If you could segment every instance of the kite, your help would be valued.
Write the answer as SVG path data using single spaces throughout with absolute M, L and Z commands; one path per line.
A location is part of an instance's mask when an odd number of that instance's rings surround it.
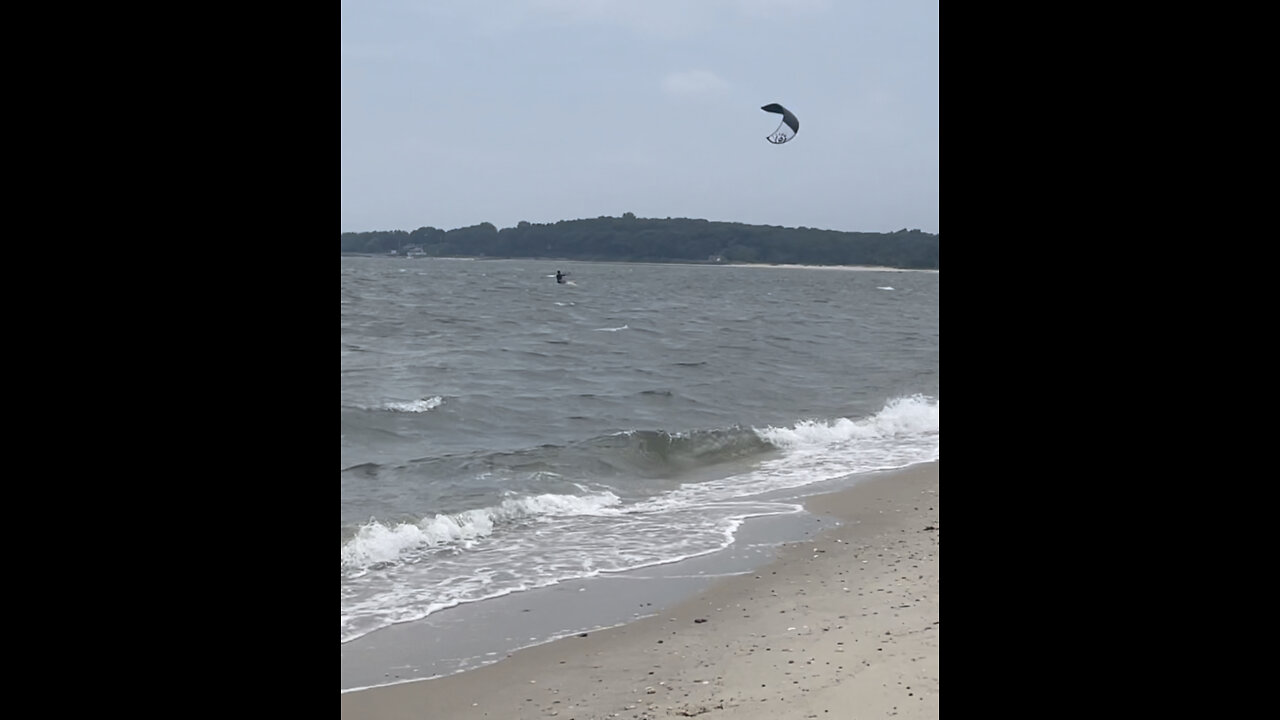
M 782 115 L 782 120 L 776 130 L 765 138 L 773 144 L 782 144 L 794 138 L 798 133 L 799 121 L 792 113 L 782 106 L 776 103 L 772 103 L 761 107 L 764 111 Z M 789 135 L 783 126 L 789 127 L 791 131 Z

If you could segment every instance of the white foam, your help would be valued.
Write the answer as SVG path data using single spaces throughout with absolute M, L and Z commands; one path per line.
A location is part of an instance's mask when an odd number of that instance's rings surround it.
M 858 420 L 842 418 L 829 422 L 801 421 L 791 428 L 769 427 L 755 430 L 763 439 L 783 449 L 798 449 L 808 446 L 828 446 L 856 439 L 889 438 L 907 435 L 937 433 L 939 429 L 939 401 L 920 395 L 891 399 L 882 410 L 869 418 Z
M 344 569 L 364 568 L 377 563 L 390 561 L 399 555 L 403 550 L 423 544 L 426 540 L 423 532 L 418 526 L 411 524 L 400 524 L 389 526 L 374 521 L 363 526 L 357 531 L 356 536 L 343 545 L 341 549 L 341 564 Z
M 493 534 L 495 524 L 526 518 L 612 514 L 607 510 L 621 502 L 617 495 L 607 491 L 584 496 L 551 494 L 530 495 L 505 499 L 497 506 L 468 510 L 454 514 L 437 514 L 414 523 L 384 524 L 374 519 L 360 527 L 353 538 L 341 547 L 341 566 L 344 571 L 358 572 L 377 564 L 397 561 L 411 551 L 439 546 L 448 543 L 469 543 Z
M 920 395 L 890 400 L 879 413 L 860 420 L 841 418 L 831 421 L 799 421 L 793 427 L 753 429 L 759 436 L 782 451 L 781 457 L 765 461 L 752 471 L 722 480 L 685 484 L 674 491 L 639 504 L 646 509 L 664 510 L 722 502 L 736 502 L 741 498 L 773 491 L 798 488 L 854 474 L 890 469 L 938 459 L 938 400 Z
M 389 402 L 384 404 L 383 408 L 387 410 L 398 412 L 418 413 L 427 412 L 440 406 L 444 402 L 442 397 L 438 396 L 431 397 L 407 402 Z
M 535 515 L 561 516 L 578 515 L 599 515 L 607 508 L 621 504 L 620 498 L 612 492 L 605 491 L 584 496 L 552 494 L 543 494 L 504 500 L 500 507 L 502 512 L 512 517 Z

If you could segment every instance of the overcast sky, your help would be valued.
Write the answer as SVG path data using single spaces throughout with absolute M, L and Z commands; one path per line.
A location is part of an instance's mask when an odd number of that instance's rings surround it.
M 766 225 L 874 232 L 915 229 L 939 233 L 939 0 L 342 0 L 341 231 L 408 230 L 429 226 L 447 230 L 487 222 L 503 227 L 632 213 L 643 218 L 683 217 Z M 765 140 L 781 119 L 759 108 L 776 101 L 800 118 L 800 134 L 788 144 L 774 146 Z

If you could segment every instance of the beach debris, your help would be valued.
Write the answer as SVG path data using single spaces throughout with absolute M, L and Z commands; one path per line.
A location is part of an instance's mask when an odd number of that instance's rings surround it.
M 695 618 L 693 623 L 703 623 L 707 622 L 707 618 Z
M 674 714 L 688 717 L 692 717 L 706 713 L 719 709 L 725 709 L 723 700 L 713 706 L 700 705 L 694 706 L 686 706 L 680 709 L 674 710 Z

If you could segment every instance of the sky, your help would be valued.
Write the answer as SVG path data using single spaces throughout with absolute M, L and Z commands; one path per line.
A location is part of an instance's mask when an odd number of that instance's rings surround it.
M 939 0 L 341 0 L 341 231 L 456 229 L 489 221 L 499 228 L 632 213 L 641 218 L 693 218 L 751 224 L 864 232 L 890 232 L 907 228 L 939 233 Z M 798 136 L 782 146 L 766 141 L 781 119 L 759 109 L 768 103 L 781 103 L 801 121 Z

